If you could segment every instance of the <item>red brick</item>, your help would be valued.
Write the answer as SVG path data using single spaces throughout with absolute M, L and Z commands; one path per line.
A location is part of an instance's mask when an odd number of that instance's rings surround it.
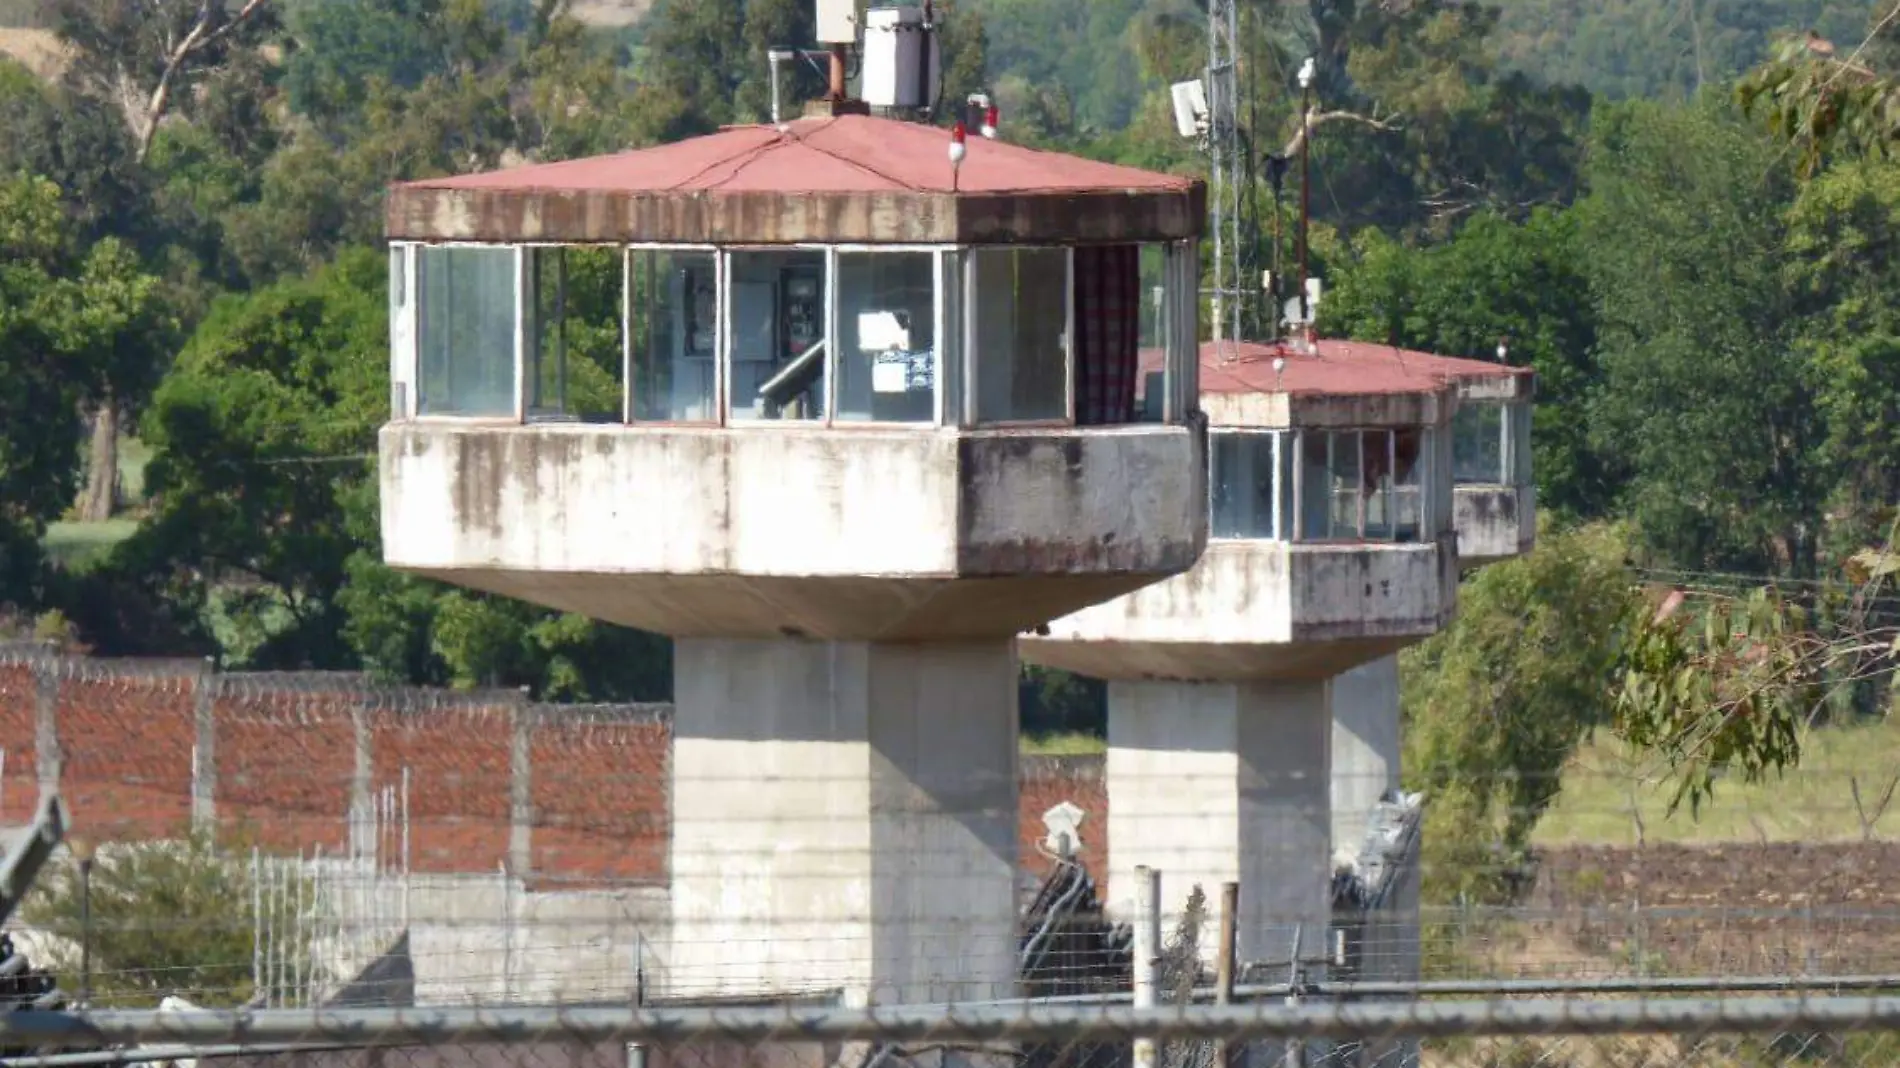
M 220 694 L 213 708 L 216 811 L 221 827 L 273 850 L 305 852 L 319 847 L 331 853 L 345 848 L 356 751 L 353 712 L 363 698 L 348 694 L 321 694 L 245 685 Z
M 370 722 L 374 789 L 400 789 L 403 768 L 409 769 L 410 864 L 413 871 L 492 874 L 507 861 L 510 842 L 512 711 L 504 708 L 450 707 L 421 710 L 377 711 Z
M 4 751 L 4 767 L 0 769 L 0 822 L 22 822 L 30 816 L 38 802 L 37 750 L 37 676 L 31 663 L 0 661 L 0 751 Z
M 1042 817 L 1048 809 L 1068 800 L 1086 813 L 1080 829 L 1080 857 L 1099 887 L 1106 887 L 1108 804 L 1101 758 L 1079 757 L 1027 758 L 1023 759 L 1019 806 L 1019 853 L 1023 866 L 1040 876 L 1047 874 L 1052 864 L 1039 846 L 1047 832 Z
M 179 836 L 189 831 L 197 675 L 119 674 L 113 666 L 86 664 L 79 671 L 61 673 L 56 707 L 57 736 L 61 754 L 61 795 L 69 807 L 74 831 L 102 841 Z
M 603 720 L 582 712 L 570 718 L 538 722 L 531 736 L 532 870 L 550 886 L 665 881 L 669 827 L 668 792 L 671 734 L 664 721 L 632 722 Z

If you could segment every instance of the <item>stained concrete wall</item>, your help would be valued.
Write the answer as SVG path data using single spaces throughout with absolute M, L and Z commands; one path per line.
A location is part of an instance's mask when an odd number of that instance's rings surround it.
M 1533 485 L 1513 486 L 1464 485 L 1456 488 L 1453 500 L 1453 516 L 1461 565 L 1471 567 L 1523 555 L 1532 549 L 1535 539 L 1535 489 Z
M 1238 880 L 1242 889 L 1237 929 L 1241 961 L 1286 963 L 1298 936 L 1302 960 L 1317 968 L 1324 958 L 1331 911 L 1330 740 L 1329 682 L 1286 683 L 1195 683 L 1111 682 L 1109 689 L 1109 745 L 1107 763 L 1109 878 L 1106 903 L 1111 912 L 1129 919 L 1138 865 L 1160 869 L 1163 915 L 1180 912 L 1196 884 L 1207 895 L 1210 915 L 1218 920 L 1221 883 Z M 1211 940 L 1202 946 L 1211 963 L 1215 947 Z
M 897 1004 L 1005 997 L 1014 989 L 1017 857 L 1017 669 L 1010 642 L 907 644 L 687 639 L 676 642 L 671 929 L 660 989 L 669 997 L 780 995 L 838 988 L 857 1003 Z
M 630 626 L 673 635 L 853 639 L 1001 637 L 1191 567 L 1206 543 L 1205 435 L 1196 427 L 1145 425 L 1109 428 L 970 431 L 942 428 L 904 430 L 785 425 L 735 430 L 684 427 L 494 426 L 420 420 L 390 424 L 381 433 L 382 523 L 385 557 L 393 566 Z
M 1455 606 L 1457 569 L 1450 538 L 1419 544 L 1293 544 L 1270 540 L 1213 541 L 1191 571 L 1137 590 L 1114 601 L 1081 609 L 1051 623 L 1047 635 L 1025 635 L 1020 643 L 1024 660 L 1108 679 L 1260 679 L 1325 677 L 1377 658 L 1442 628 Z
M 1332 817 L 1334 849 L 1356 852 L 1363 842 L 1370 813 L 1386 792 L 1400 786 L 1401 754 L 1400 678 L 1396 653 L 1348 671 L 1333 680 L 1332 777 Z

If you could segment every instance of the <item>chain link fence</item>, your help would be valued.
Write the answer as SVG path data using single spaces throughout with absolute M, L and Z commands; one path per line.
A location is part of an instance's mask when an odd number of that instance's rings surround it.
M 1133 1007 L 1034 1004 L 878 1008 L 528 1008 L 342 1011 L 15 1013 L 0 1018 L 0 1046 L 10 1067 L 65 1068 L 118 1064 L 211 1062 L 269 1068 L 879 1068 L 1033 1064 L 1027 1050 L 1128 1049 L 1141 1043 L 1210 1050 L 1215 1063 L 1283 1068 L 1383 1064 L 1370 1050 L 1406 1048 L 1421 1066 L 1444 1068 L 1760 1068 L 1801 1065 L 1875 1067 L 1900 1060 L 1900 996 L 1647 997 L 1493 999 L 1371 1004 L 1340 1002 Z

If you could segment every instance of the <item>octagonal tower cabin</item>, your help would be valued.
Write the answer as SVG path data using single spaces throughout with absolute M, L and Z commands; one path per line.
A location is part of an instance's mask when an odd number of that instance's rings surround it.
M 1360 774 L 1364 746 L 1397 775 L 1397 686 L 1361 695 L 1349 691 L 1351 676 L 1444 627 L 1454 609 L 1460 562 L 1464 489 L 1515 502 L 1521 498 L 1505 467 L 1483 468 L 1466 456 L 1485 432 L 1491 448 L 1512 456 L 1518 446 L 1497 427 L 1530 398 L 1528 371 L 1359 343 L 1316 341 L 1303 343 L 1214 342 L 1201 346 L 1201 401 L 1209 422 L 1210 545 L 1192 571 L 1108 602 L 1081 609 L 1022 639 L 1024 659 L 1109 680 L 1108 827 L 1109 908 L 1130 908 L 1137 865 L 1161 870 L 1165 907 L 1179 908 L 1197 883 L 1213 898 L 1220 882 L 1241 882 L 1240 959 L 1285 961 L 1297 930 L 1308 969 L 1322 973 L 1330 954 L 1337 747 Z M 1489 499 L 1487 515 L 1503 515 L 1509 507 Z
M 390 193 L 393 419 L 381 432 L 382 530 L 386 562 L 404 571 L 673 636 L 676 714 L 671 774 L 671 932 L 651 973 L 660 994 L 719 998 L 840 989 L 849 1000 L 897 1003 L 1008 996 L 1016 978 L 1018 631 L 1187 570 L 1206 544 L 1205 434 L 1196 410 L 1195 303 L 1205 192 L 1201 182 L 1038 151 L 913 123 L 850 114 L 752 126 L 624 154 L 401 185 Z M 1159 395 L 1138 401 L 1139 349 L 1163 348 Z M 621 325 L 614 337 L 586 309 L 605 294 Z

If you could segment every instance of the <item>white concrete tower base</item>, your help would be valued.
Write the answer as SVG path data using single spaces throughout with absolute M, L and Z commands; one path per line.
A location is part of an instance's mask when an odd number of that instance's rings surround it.
M 1322 977 L 1331 909 L 1330 745 L 1332 726 L 1328 681 L 1234 683 L 1110 682 L 1107 762 L 1109 869 L 1108 906 L 1121 917 L 1129 917 L 1135 896 L 1135 868 L 1145 866 L 1160 870 L 1164 937 L 1169 936 L 1197 883 L 1206 895 L 1208 922 L 1200 938 L 1204 958 L 1212 963 L 1217 951 L 1221 883 L 1239 882 L 1238 953 L 1240 963 L 1276 962 L 1283 971 L 1297 930 L 1310 977 Z
M 1401 749 L 1400 685 L 1398 657 L 1395 653 L 1342 673 L 1333 680 L 1332 784 L 1331 795 L 1334 847 L 1356 853 L 1364 842 L 1370 814 L 1383 796 L 1400 785 Z
M 661 983 L 668 995 L 698 997 L 781 995 L 842 989 L 852 1004 L 902 1004 L 1013 996 L 1015 979 L 1017 826 L 1017 664 L 1012 641 L 908 644 L 787 640 L 683 639 L 675 641 L 675 694 L 670 853 L 673 918 Z

